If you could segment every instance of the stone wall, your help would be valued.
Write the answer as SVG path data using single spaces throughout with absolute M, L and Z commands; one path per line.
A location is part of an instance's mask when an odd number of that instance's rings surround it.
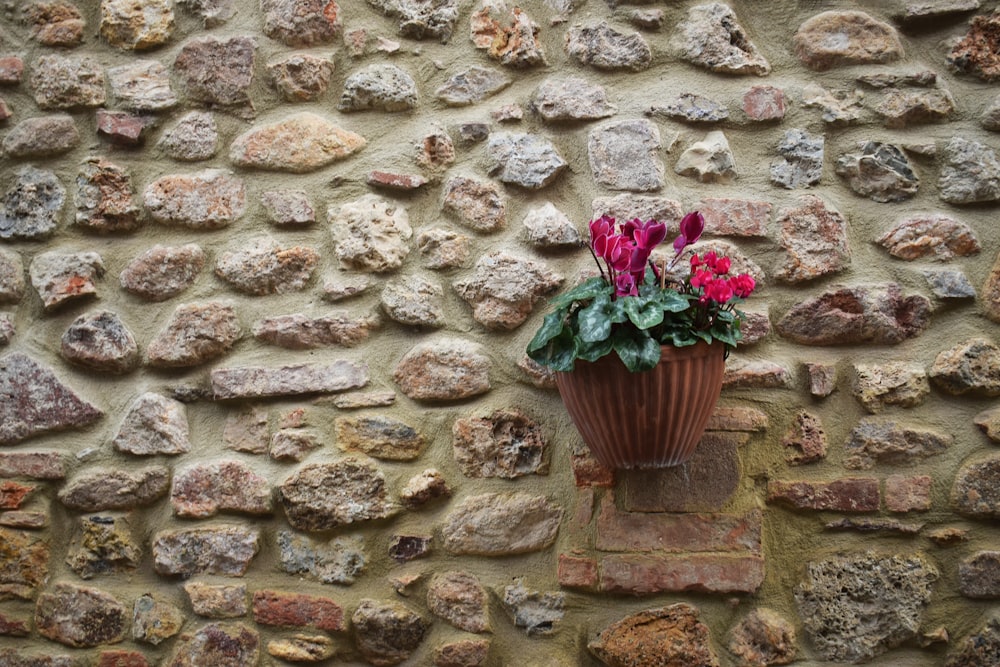
M 0 665 L 267 665 L 299 660 L 341 665 L 720 665 L 835 664 L 989 666 L 1000 664 L 1000 490 L 1000 348 L 994 340 L 1000 315 L 999 140 L 1000 17 L 993 1 L 880 2 L 529 0 L 519 7 L 499 0 L 259 0 L 24 0 L 0 5 Z M 602 213 L 677 222 L 695 207 L 708 219 L 703 248 L 722 250 L 762 286 L 749 302 L 745 344 L 730 357 L 722 401 L 693 460 L 680 469 L 615 475 L 590 458 L 545 373 L 522 354 L 549 297 L 593 267 L 580 241 L 588 220 Z

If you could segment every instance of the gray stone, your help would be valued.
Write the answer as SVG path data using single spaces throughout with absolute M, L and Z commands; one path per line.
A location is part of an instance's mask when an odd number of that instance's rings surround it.
M 362 656 L 373 665 L 394 665 L 405 661 L 420 646 L 432 624 L 401 603 L 395 602 L 382 602 L 363 598 L 351 618 L 357 647 Z
M 0 445 L 10 445 L 44 433 L 84 427 L 103 416 L 103 412 L 81 398 L 70 388 L 61 382 L 51 370 L 23 353 L 12 353 L 0 358 L 0 394 L 6 398 L 0 404 Z
M 802 103 L 804 108 L 820 108 L 822 112 L 822 120 L 827 123 L 843 125 L 853 123 L 861 119 L 864 111 L 862 105 L 863 93 L 858 90 L 835 89 L 828 90 L 814 83 L 809 83 L 803 89 Z
M 494 477 L 512 479 L 529 474 L 544 474 L 548 472 L 547 443 L 539 424 L 518 410 L 496 410 L 487 418 L 470 417 L 456 420 L 452 428 L 452 444 L 455 458 L 464 475 L 475 478 Z
M 332 346 L 352 347 L 366 340 L 371 332 L 380 325 L 380 319 L 376 316 L 351 317 L 344 311 L 335 311 L 323 317 L 311 318 L 301 313 L 264 319 L 255 323 L 252 330 L 253 336 L 261 341 L 289 349 L 313 349 Z
M 721 3 L 716 2 L 693 7 L 689 9 L 686 19 L 677 25 L 672 44 L 682 59 L 715 72 L 730 74 L 763 76 L 771 73 L 770 65 L 749 38 L 732 9 Z
M 589 132 L 588 147 L 589 162 L 595 181 L 611 189 L 644 192 L 659 190 L 664 186 L 664 167 L 658 155 L 662 146 L 658 128 L 650 121 L 641 118 L 607 123 Z
M 691 93 L 683 93 L 674 100 L 665 104 L 653 106 L 645 114 L 649 116 L 660 116 L 690 122 L 704 122 L 709 123 L 723 121 L 729 117 L 729 110 L 724 105 L 704 96 Z
M 215 526 L 159 531 L 153 537 L 152 549 L 154 570 L 160 575 L 188 577 L 198 574 L 216 574 L 226 576 L 243 576 L 259 549 L 260 535 L 257 529 L 240 526 L 214 525 Z
M 1000 661 L 1000 618 L 993 618 L 988 620 L 981 629 L 963 639 L 951 653 L 944 667 L 991 667 Z
M 283 246 L 269 236 L 259 236 L 240 242 L 235 249 L 222 252 L 216 261 L 215 274 L 239 291 L 247 294 L 259 296 L 274 294 L 283 294 L 304 289 L 312 276 L 319 261 L 319 254 L 314 248 L 307 246 Z
M 398 269 L 410 251 L 408 241 L 412 235 L 408 214 L 404 207 L 373 194 L 369 194 L 337 207 L 331 207 L 328 212 L 337 257 L 344 268 L 375 273 L 384 273 Z
M 398 29 L 400 35 L 417 39 L 430 38 L 437 38 L 443 43 L 448 41 L 452 34 L 459 15 L 459 5 L 457 0 L 437 0 L 431 3 L 420 0 L 368 0 L 369 4 L 386 14 L 398 19 Z
M 930 393 L 929 381 L 923 366 L 900 361 L 889 361 L 882 363 L 859 363 L 855 365 L 855 379 L 853 389 L 854 394 L 869 412 L 874 413 L 882 412 L 887 406 L 914 407 L 921 404 Z
M 35 61 L 29 81 L 37 106 L 44 110 L 102 106 L 106 102 L 104 69 L 98 61 L 88 56 L 78 57 L 54 55 L 42 55 Z
M 976 290 L 963 272 L 957 269 L 941 269 L 937 270 L 925 269 L 920 272 L 926 279 L 933 295 L 941 299 L 968 299 L 976 297 Z
M 382 415 L 362 417 L 337 417 L 334 421 L 334 430 L 338 448 L 347 452 L 361 452 L 377 459 L 404 461 L 412 460 L 418 457 L 426 444 L 426 439 L 418 429 L 404 422 Z
M 605 89 L 601 86 L 579 77 L 551 77 L 544 80 L 533 93 L 530 107 L 539 114 L 545 122 L 550 122 L 596 120 L 614 115 L 618 110 L 617 106 L 608 101 Z
M 53 115 L 28 118 L 16 124 L 4 137 L 2 143 L 3 152 L 10 158 L 35 158 L 59 155 L 73 150 L 80 142 L 80 136 L 73 118 L 66 114 Z
M 8 313 L 0 313 L 0 346 L 5 346 L 10 344 L 15 334 L 16 328 L 12 314 Z
M 993 342 L 985 338 L 975 337 L 959 343 L 953 347 L 938 354 L 929 372 L 930 379 L 938 388 L 952 395 L 968 395 L 992 397 L 1000 395 L 1000 348 Z
M 622 194 L 611 197 L 597 197 L 592 202 L 592 214 L 595 219 L 605 214 L 618 220 L 629 220 L 637 218 L 644 220 L 654 219 L 662 222 L 670 228 L 677 228 L 685 213 L 679 201 L 663 197 L 645 195 Z
M 770 181 L 787 189 L 813 186 L 820 182 L 822 174 L 825 137 L 821 135 L 812 135 L 801 129 L 786 130 L 782 140 L 778 146 L 778 151 L 781 156 L 780 160 L 772 163 L 770 169 Z
M 13 251 L 0 247 L 0 303 L 17 303 L 23 298 L 25 287 L 24 267 L 19 254 Z
M 528 636 L 543 636 L 553 634 L 564 617 L 566 609 L 566 598 L 565 593 L 532 591 L 524 587 L 522 579 L 518 579 L 516 584 L 504 587 L 501 602 L 516 628 L 522 629 Z
M 1000 130 L 1000 95 L 991 101 L 980 118 L 980 123 L 985 129 L 996 132 Z
M 48 238 L 53 235 L 58 226 L 60 214 L 65 202 L 66 191 L 55 173 L 26 166 L 17 170 L 15 179 L 0 201 L 0 240 L 39 240 Z
M 272 435 L 268 451 L 269 456 L 274 460 L 283 461 L 300 461 L 313 450 L 321 446 L 314 434 L 298 429 L 282 429 Z
M 339 36 L 341 28 L 341 17 L 338 4 L 332 0 L 262 0 L 260 7 L 264 20 L 263 31 L 265 35 L 286 45 L 294 47 L 330 44 Z
M 130 406 L 112 443 L 117 450 L 140 456 L 163 454 L 169 455 L 187 453 L 191 447 L 186 409 L 183 403 L 153 392 L 147 392 L 138 397 Z
M 440 270 L 463 267 L 467 265 L 471 252 L 472 239 L 468 236 L 452 230 L 441 228 L 423 230 L 417 237 L 416 242 L 419 251 L 422 257 L 422 265 L 428 269 Z
M 853 191 L 877 202 L 895 202 L 911 198 L 917 193 L 919 186 L 919 179 L 902 150 L 894 145 L 881 142 L 870 141 L 860 145 L 860 153 L 842 155 L 837 162 L 836 173 L 845 178 Z
M 203 111 L 191 111 L 182 116 L 174 125 L 163 133 L 157 145 L 162 151 L 175 160 L 188 161 L 199 161 L 209 159 L 215 155 L 219 146 L 219 136 L 214 118 L 211 113 Z
M 729 183 L 738 177 L 734 156 L 730 148 L 724 133 L 720 131 L 713 131 L 708 133 L 702 141 L 695 142 L 681 154 L 674 168 L 675 173 L 693 177 L 704 183 Z
M 441 285 L 418 276 L 412 276 L 387 283 L 380 295 L 381 308 L 389 318 L 402 324 L 420 327 L 438 328 L 445 325 L 444 300 L 444 293 Z
M 70 655 L 48 652 L 43 656 L 30 651 L 24 651 L 17 649 L 0 649 L 0 664 L 4 667 L 81 667 L 82 663 L 77 658 Z
M 993 599 L 1000 598 L 1000 552 L 994 551 L 980 551 L 965 559 L 959 565 L 959 590 L 967 597 L 979 599 Z
M 76 511 L 85 512 L 98 512 L 112 510 L 120 510 L 149 505 L 166 495 L 169 483 L 169 470 L 161 465 L 133 471 L 115 469 L 97 468 L 79 475 L 68 482 L 59 492 L 58 496 L 63 505 Z
M 65 478 L 66 468 L 62 453 L 54 451 L 35 451 L 33 452 L 0 452 L 0 475 L 38 479 L 58 480 Z M 9 415 L 2 415 L 6 418 Z
M 974 231 L 970 226 L 944 214 L 928 214 L 903 220 L 877 239 L 878 243 L 888 250 L 892 256 L 907 260 L 930 258 L 945 261 L 958 257 L 970 256 L 980 252 L 981 246 Z
M 254 515 L 269 515 L 272 511 L 271 488 L 266 478 L 256 473 L 248 464 L 234 460 L 225 460 L 213 463 L 191 465 L 176 471 L 171 484 L 170 500 L 175 516 L 187 518 L 207 518 L 226 511 Z
M 449 106 L 458 107 L 471 105 L 482 101 L 503 90 L 512 84 L 512 80 L 500 71 L 475 65 L 451 77 L 440 87 L 434 92 L 437 98 Z
M 566 33 L 565 49 L 568 55 L 580 63 L 600 70 L 613 71 L 625 70 L 635 72 L 642 71 L 650 67 L 652 60 L 652 53 L 649 45 L 639 33 L 622 33 L 612 28 L 605 21 L 591 25 L 571 27 Z
M 495 176 L 502 182 L 536 190 L 551 184 L 566 168 L 567 164 L 548 140 L 534 134 L 518 133 L 492 133 L 489 138 L 487 149 L 490 175 Z
M 453 283 L 455 290 L 473 309 L 473 318 L 490 330 L 510 330 L 518 327 L 527 319 L 536 303 L 544 296 L 550 294 L 562 284 L 564 279 L 541 262 L 512 255 L 503 251 L 496 251 L 478 259 L 471 277 Z
M 173 72 L 179 81 L 189 101 L 233 111 L 239 114 L 252 115 L 250 90 L 253 80 L 256 43 L 251 37 L 230 37 L 225 41 L 210 37 L 195 38 L 185 43 L 174 61 Z
M 184 622 L 184 615 L 181 609 L 174 605 L 155 598 L 148 594 L 144 594 L 136 599 L 133 608 L 132 637 L 136 640 L 150 644 L 157 645 L 179 633 Z
M 964 464 L 958 472 L 951 490 L 951 506 L 958 513 L 972 518 L 994 520 L 1000 517 L 1000 455 L 990 454 Z
M 809 68 L 820 71 L 847 65 L 885 63 L 895 61 L 903 56 L 903 48 L 895 29 L 861 11 L 828 11 L 815 15 L 801 24 L 793 37 L 794 50 L 799 59 Z
M 333 74 L 334 67 L 331 60 L 308 54 L 291 54 L 279 60 L 267 64 L 271 84 L 286 102 L 304 102 L 317 100 L 326 92 Z
M 1000 161 L 993 150 L 984 144 L 960 137 L 953 137 L 941 149 L 941 165 L 938 181 L 939 196 L 943 201 L 954 204 L 967 204 L 979 202 L 991 202 L 1000 199 Z
M 126 373 L 136 368 L 141 360 L 138 346 L 133 335 L 116 313 L 109 311 L 98 311 L 78 317 L 70 326 L 63 335 L 61 339 L 60 353 L 63 358 L 75 364 L 95 371 L 116 374 Z
M 198 245 L 190 243 L 182 246 L 166 246 L 156 245 L 130 261 L 118 277 L 122 288 L 149 301 L 158 302 L 167 300 L 179 294 L 192 285 L 203 268 L 206 260 L 205 254 Z
M 105 0 L 101 3 L 100 26 L 100 34 L 111 45 L 122 49 L 137 50 L 151 49 L 167 42 L 172 35 L 174 24 L 173 3 L 169 0 L 149 0 L 139 4 L 126 0 Z
M 488 233 L 500 230 L 506 225 L 506 203 L 500 188 L 494 183 L 461 176 L 455 176 L 447 181 L 444 187 L 443 209 L 455 215 L 462 224 L 478 232 Z
M 169 667 L 197 667 L 205 665 L 213 665 L 217 667 L 249 667 L 258 664 L 260 653 L 260 637 L 256 630 L 249 628 L 242 624 L 227 625 L 216 623 L 210 623 L 200 628 L 195 632 L 182 638 L 177 644 L 172 660 L 165 664 Z
M 341 360 L 328 363 L 303 364 L 271 367 L 253 367 L 219 368 L 212 371 L 210 377 L 212 397 L 217 400 L 290 396 L 319 393 L 334 393 L 359 388 L 367 384 L 369 378 L 367 366 Z
M 125 168 L 100 158 L 91 158 L 84 162 L 76 178 L 76 205 L 75 224 L 87 230 L 102 233 L 128 232 L 137 229 L 141 225 L 140 210 L 134 199 L 135 192 L 130 174 Z
M 885 125 L 890 128 L 902 128 L 914 125 L 946 121 L 955 111 L 955 100 L 947 90 L 939 89 L 925 91 L 887 90 L 883 98 L 875 108 L 875 112 L 884 118 Z
M 36 629 L 40 635 L 57 642 L 74 647 L 90 647 L 119 642 L 124 639 L 127 622 L 127 608 L 111 594 L 93 588 L 60 583 L 39 596 L 36 604 L 34 620 Z
M 445 551 L 453 555 L 506 556 L 542 550 L 552 545 L 558 532 L 563 510 L 543 496 L 536 496 L 524 493 L 504 494 L 487 493 L 468 497 L 454 507 L 445 518 L 442 533 Z
M 979 413 L 974 417 L 974 422 L 989 439 L 994 442 L 1000 442 L 1000 408 L 990 408 Z
M 387 64 L 376 64 L 350 75 L 344 84 L 344 88 L 338 108 L 342 111 L 378 110 L 388 112 L 406 111 L 416 107 L 418 99 L 416 84 L 411 75 L 395 65 Z
M 799 198 L 799 205 L 780 210 L 776 220 L 780 228 L 780 241 L 787 254 L 784 264 L 779 267 L 775 273 L 777 279 L 793 283 L 800 283 L 842 271 L 850 265 L 851 251 L 849 244 L 847 221 L 840 212 L 816 196 L 807 195 Z
M 316 221 L 315 211 L 306 192 L 302 190 L 274 190 L 261 193 L 261 202 L 271 223 L 278 227 L 298 227 L 310 225 Z
M 527 239 L 530 244 L 540 249 L 551 249 L 574 248 L 580 247 L 583 243 L 579 232 L 570 219 L 550 202 L 547 202 L 540 207 L 530 209 L 523 220 Z
M 263 125 L 247 131 L 236 138 L 230 146 L 229 158 L 235 165 L 262 170 L 301 173 L 315 171 L 333 162 L 344 159 L 365 146 L 365 137 L 339 127 L 322 116 L 309 112 L 301 112 L 287 117 L 277 122 Z
M 243 216 L 246 198 L 244 181 L 226 172 L 214 168 L 191 174 L 168 175 L 158 178 L 146 187 L 143 194 L 143 203 L 153 219 L 166 225 L 186 227 L 199 230 L 220 229 Z
M 126 109 L 142 112 L 152 112 L 170 109 L 178 105 L 178 100 L 170 86 L 169 72 L 163 64 L 154 60 L 137 60 L 130 64 L 109 68 L 108 79 L 113 96 L 119 104 Z
M 487 593 L 477 577 L 467 572 L 457 571 L 448 571 L 435 574 L 427 586 L 427 606 L 429 611 L 455 627 L 468 632 L 476 633 L 491 632 Z
M 66 563 L 77 575 L 86 580 L 102 574 L 116 574 L 132 572 L 138 568 L 142 554 L 142 550 L 132 531 L 128 521 L 125 517 L 98 516 L 81 517 L 79 530 L 72 541 L 66 557 Z
M 146 351 L 147 363 L 157 367 L 188 367 L 198 365 L 226 354 L 242 335 L 235 309 L 232 304 L 220 302 L 182 304 L 176 308 L 168 321 L 149 344 Z
M 860 422 L 852 431 L 848 440 L 845 444 L 845 452 L 848 456 L 844 463 L 847 469 L 871 469 L 877 464 L 911 464 L 946 452 L 954 443 L 954 437 L 949 434 L 924 428 L 908 427 L 892 421 L 877 421 L 866 419 Z
M 325 584 L 352 585 L 365 570 L 367 560 L 363 540 L 358 537 L 340 537 L 327 541 L 318 543 L 290 531 L 278 531 L 277 542 L 280 552 L 280 568 L 288 574 L 307 574 Z
M 893 17 L 905 27 L 918 27 L 926 25 L 938 25 L 943 21 L 953 20 L 958 15 L 973 11 L 980 8 L 982 0 L 924 0 L 920 2 L 911 2 L 898 9 Z
M 794 625 L 776 612 L 764 607 L 759 607 L 754 609 L 731 629 L 727 645 L 728 649 L 741 660 L 739 664 L 743 667 L 763 667 L 793 663 L 798 656 L 797 638 Z
M 94 281 L 104 274 L 104 266 L 102 258 L 96 252 L 65 253 L 55 252 L 43 252 L 34 256 L 29 267 L 29 276 L 32 284 L 41 299 L 44 310 L 50 312 L 67 303 L 94 296 L 98 292 Z
M 320 463 L 308 464 L 286 479 L 280 486 L 279 497 L 289 522 L 293 528 L 303 531 L 322 531 L 363 521 L 386 518 L 399 510 L 388 498 L 384 474 L 373 464 L 349 457 L 330 463 Z
M 903 555 L 879 556 L 872 552 L 831 558 L 806 563 L 805 578 L 795 591 L 795 598 L 804 627 L 814 646 L 826 660 L 844 662 L 860 662 L 867 661 L 915 637 L 920 628 L 923 607 L 929 602 L 933 584 L 938 577 L 937 570 L 920 555 Z

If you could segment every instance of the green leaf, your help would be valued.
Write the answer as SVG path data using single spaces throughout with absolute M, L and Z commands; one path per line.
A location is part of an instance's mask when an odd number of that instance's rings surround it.
M 612 294 L 612 287 L 599 277 L 594 277 L 587 280 L 566 292 L 549 300 L 550 305 L 555 308 L 561 308 L 578 301 L 584 301 L 595 298 L 601 294 Z
M 581 341 L 585 343 L 599 342 L 608 338 L 611 331 L 612 302 L 609 295 L 602 294 L 595 297 L 591 304 L 579 311 L 578 316 L 578 331 Z
M 661 353 L 659 344 L 644 332 L 627 329 L 620 329 L 613 338 L 613 347 L 624 364 L 630 372 L 639 372 L 649 370 L 656 366 L 660 359 Z
M 624 309 L 632 323 L 638 328 L 642 330 L 648 329 L 658 325 L 663 321 L 663 311 L 656 299 L 651 299 L 643 297 L 626 297 L 622 299 Z
M 690 296 L 683 295 L 673 290 L 664 290 L 658 294 L 659 307 L 664 311 L 669 312 L 680 312 L 688 308 L 691 300 Z
M 563 331 L 565 325 L 566 313 L 566 309 L 562 308 L 548 314 L 543 318 L 543 323 L 529 343 L 526 350 L 529 355 L 533 352 L 541 349 L 547 345 L 551 340 L 559 336 Z
M 557 371 L 572 371 L 578 354 L 577 340 L 568 329 L 563 329 L 557 336 L 549 340 L 544 346 L 527 352 L 529 357 L 538 363 Z
M 593 362 L 610 353 L 613 348 L 613 341 L 611 337 L 591 343 L 581 343 L 578 347 L 577 355 L 580 360 Z

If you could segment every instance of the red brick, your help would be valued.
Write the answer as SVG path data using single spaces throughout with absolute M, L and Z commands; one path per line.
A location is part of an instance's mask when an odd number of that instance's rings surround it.
M 885 481 L 885 501 L 887 509 L 892 512 L 926 511 L 931 509 L 931 495 L 932 478 L 928 476 L 891 475 Z
M 614 555 L 604 557 L 600 563 L 600 590 L 608 593 L 650 594 L 664 592 L 749 593 L 757 591 L 764 579 L 764 557 L 756 555 L 700 554 L 655 556 L 651 555 Z
M 0 509 L 9 509 L 14 510 L 19 509 L 27 495 L 36 488 L 35 486 L 25 485 L 10 481 L 5 481 L 0 484 Z
M 593 489 L 589 488 L 583 488 L 578 491 L 576 505 L 573 517 L 573 527 L 580 529 L 586 528 L 590 523 L 593 517 L 595 504 L 595 495 Z
M 265 625 L 288 627 L 311 627 L 328 631 L 341 631 L 345 629 L 343 608 L 330 598 L 269 590 L 260 590 L 253 594 L 253 613 L 255 622 Z
M 766 236 L 768 223 L 771 217 L 773 206 L 770 202 L 738 199 L 718 198 L 707 198 L 700 201 L 695 207 L 705 218 L 705 233 L 715 235 L 754 237 Z
M 709 420 L 706 430 L 711 431 L 726 431 L 755 432 L 767 430 L 769 424 L 768 415 L 762 411 L 753 408 L 739 407 L 717 407 Z
M 768 485 L 768 502 L 782 502 L 798 509 L 827 510 L 846 512 L 874 512 L 880 509 L 879 481 L 873 478 L 844 478 L 830 482 L 792 481 L 773 480 Z
M 571 463 L 577 488 L 578 487 L 613 487 L 615 482 L 614 471 L 604 466 L 588 454 L 574 454 L 571 458 Z
M 149 667 L 149 663 L 145 656 L 138 652 L 122 650 L 111 650 L 101 652 L 95 667 Z
M 742 107 L 749 119 L 758 121 L 779 120 L 785 116 L 785 97 L 783 92 L 780 88 L 764 85 L 753 86 L 744 96 Z
M 576 556 L 560 553 L 558 563 L 558 579 L 560 586 L 571 588 L 596 589 L 599 580 L 597 564 L 596 560 L 592 558 Z
M 598 517 L 596 548 L 602 551 L 643 551 L 690 552 L 694 553 L 743 551 L 755 554 L 761 554 L 762 512 L 754 510 L 745 515 L 706 513 L 657 513 L 621 512 L 615 508 L 613 502 L 605 502 Z
M 64 479 L 66 474 L 62 454 L 58 452 L 1 452 L 0 457 L 0 475 L 8 477 L 26 477 L 36 479 Z

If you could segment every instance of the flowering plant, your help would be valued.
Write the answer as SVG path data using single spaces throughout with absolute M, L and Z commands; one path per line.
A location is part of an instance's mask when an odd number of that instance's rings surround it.
M 703 340 L 709 343 L 719 341 L 731 350 L 741 338 L 740 327 L 744 314 L 735 307 L 755 289 L 755 281 L 750 274 L 730 275 L 731 260 L 711 252 L 690 257 L 690 273 L 678 276 L 673 271 L 687 247 L 699 239 L 704 227 L 704 218 L 699 212 L 691 212 L 681 221 L 679 234 L 673 242 L 674 255 L 671 261 L 663 260 L 659 265 L 651 259 L 652 252 L 666 237 L 666 224 L 653 220 L 642 222 L 637 219 L 617 224 L 614 218 L 603 216 L 590 223 L 590 250 L 600 270 L 600 275 L 589 279 L 550 301 L 555 310 L 548 314 L 527 348 L 528 355 L 537 362 L 558 371 L 571 371 L 577 359 L 592 362 L 614 351 L 631 372 L 650 370 L 660 361 L 660 345 L 689 346 Z

